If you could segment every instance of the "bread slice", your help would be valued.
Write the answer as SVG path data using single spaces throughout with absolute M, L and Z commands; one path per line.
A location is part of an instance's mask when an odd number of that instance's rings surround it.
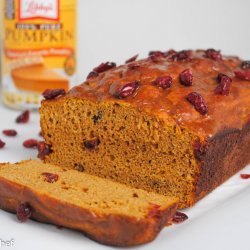
M 132 188 L 125 185 L 98 177 L 92 176 L 76 170 L 67 170 L 57 166 L 49 164 L 45 164 L 39 161 L 31 160 L 13 164 L 0 164 L 0 208 L 12 212 L 16 212 L 17 207 L 21 204 L 28 204 L 32 212 L 31 218 L 42 222 L 49 223 L 73 229 L 79 230 L 91 238 L 101 243 L 116 246 L 129 246 L 141 244 L 151 241 L 155 238 L 160 231 L 173 216 L 176 210 L 177 204 L 176 199 L 138 189 Z M 54 174 L 50 177 L 47 173 Z

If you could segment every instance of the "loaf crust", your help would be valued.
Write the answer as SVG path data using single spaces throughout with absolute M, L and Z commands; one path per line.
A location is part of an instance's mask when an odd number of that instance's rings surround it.
M 78 163 L 84 165 L 86 172 L 117 181 L 125 184 L 170 196 L 177 196 L 180 200 L 179 207 L 183 208 L 191 206 L 238 171 L 246 166 L 250 161 L 250 81 L 239 77 L 234 73 L 240 71 L 249 73 L 250 69 L 245 69 L 241 66 L 243 61 L 239 57 L 223 56 L 217 60 L 209 58 L 204 50 L 183 52 L 189 56 L 183 60 L 175 60 L 168 56 L 158 55 L 116 67 L 87 80 L 82 84 L 71 89 L 66 96 L 52 100 L 44 100 L 40 111 L 41 115 L 41 125 L 46 143 L 51 146 L 52 153 L 45 157 L 45 161 L 61 165 L 74 167 Z M 208 113 L 201 115 L 187 99 L 187 95 L 192 92 L 198 93 L 203 97 L 208 108 Z M 224 95 L 215 93 L 218 83 L 218 74 L 224 74 L 231 78 L 232 82 L 229 93 Z M 128 159 L 126 153 L 116 162 L 104 162 L 101 155 L 108 156 L 110 151 L 119 151 L 122 146 L 124 151 L 130 152 L 135 144 L 134 152 Z M 80 145 L 88 135 L 89 130 L 93 130 L 93 138 L 102 137 L 96 150 L 89 151 Z M 127 84 L 139 81 L 141 85 L 129 96 L 123 99 L 116 94 Z M 185 86 L 180 83 L 180 73 L 187 69 L 191 70 L 193 77 L 193 82 L 191 86 Z M 164 89 L 155 85 L 154 81 L 160 76 L 172 76 L 172 85 L 168 88 Z M 102 120 L 91 123 L 91 116 L 96 117 L 99 109 L 104 112 L 103 122 L 112 123 L 113 129 L 101 125 Z M 66 122 L 69 111 L 71 114 L 70 119 L 75 119 L 76 126 Z M 62 139 L 64 133 L 76 134 L 67 141 Z M 125 131 L 128 135 L 120 140 L 124 127 L 129 128 Z M 122 143 L 127 137 L 131 139 L 128 147 Z M 114 127 L 119 120 L 124 120 L 124 125 Z M 110 112 L 110 118 L 105 120 L 105 111 Z M 107 142 L 112 135 L 117 141 Z M 117 119 L 118 107 L 121 111 L 122 115 Z M 173 154 L 179 157 L 173 156 L 171 162 L 167 156 Z M 128 118 L 131 113 L 134 118 L 135 122 Z M 133 160 L 140 154 L 140 161 Z M 177 146 L 168 147 L 171 143 Z M 129 129 L 134 132 L 129 134 Z M 179 165 L 181 168 L 175 171 Z M 94 114 L 90 113 L 93 108 Z
M 116 215 L 101 215 L 80 207 L 57 200 L 46 195 L 42 195 L 31 189 L 8 180 L 0 176 L 0 208 L 9 212 L 15 213 L 17 206 L 21 203 L 27 202 L 32 208 L 32 219 L 37 221 L 56 225 L 81 231 L 90 238 L 100 243 L 115 246 L 132 246 L 146 243 L 152 241 L 166 224 L 166 223 L 170 221 L 176 211 L 177 204 L 173 203 L 167 207 L 161 208 L 160 212 L 156 218 L 150 217 L 143 219 L 138 219 L 126 216 Z

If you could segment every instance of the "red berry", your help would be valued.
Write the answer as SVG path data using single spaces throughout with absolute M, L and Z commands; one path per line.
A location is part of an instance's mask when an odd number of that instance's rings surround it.
M 0 138 L 0 149 L 2 149 L 6 144 L 7 143 L 3 142 Z
M 232 83 L 232 79 L 226 75 L 221 73 L 220 73 L 217 78 L 218 83 L 219 83 L 217 87 L 214 91 L 216 94 L 226 95 L 229 95 L 230 91 L 231 83 Z
M 194 107 L 199 113 L 203 115 L 207 114 L 208 110 L 208 108 L 203 98 L 199 93 L 195 92 L 192 92 L 188 94 L 187 99 Z
M 44 172 L 44 173 L 41 174 L 46 178 L 44 180 L 47 182 L 52 183 L 56 182 L 58 180 L 59 176 L 56 174 Z
M 220 52 L 221 51 L 217 51 L 213 49 L 207 49 L 205 52 L 205 57 L 209 58 L 213 60 L 219 61 L 222 60 L 222 56 Z
M 243 61 L 241 64 L 241 68 L 244 69 L 250 69 L 250 61 Z
M 42 94 L 45 99 L 48 100 L 54 99 L 59 96 L 63 96 L 66 95 L 66 91 L 65 90 L 61 88 L 62 89 L 49 89 L 45 90 Z
M 136 60 L 138 56 L 138 54 L 136 54 L 136 55 L 132 57 L 125 61 L 127 62 L 125 62 L 126 64 L 129 63 L 136 61 Z
M 45 142 L 39 142 L 37 143 L 38 153 L 38 158 L 42 160 L 44 160 L 46 156 L 52 153 L 51 146 L 46 144 Z
M 133 62 L 131 63 L 130 63 L 127 65 L 129 70 L 135 70 L 141 67 L 140 66 L 137 62 Z
M 172 57 L 178 53 L 174 50 L 172 48 L 170 51 L 169 49 L 166 53 L 165 51 L 165 56 L 168 57 Z
M 96 149 L 100 143 L 100 140 L 98 139 L 94 139 L 90 140 L 85 140 L 83 144 L 84 144 L 84 147 L 90 150 Z
M 16 130 L 4 130 L 2 131 L 4 135 L 8 136 L 12 136 L 12 137 L 17 135 L 17 134 Z
M 245 80 L 250 81 L 250 71 L 236 71 L 234 72 L 236 76 L 236 77 L 242 80 Z
M 250 174 L 242 174 L 240 175 L 242 179 L 249 179 L 250 178 Z
M 172 77 L 167 75 L 168 76 L 162 76 L 158 77 L 154 82 L 153 80 L 153 84 L 163 89 L 166 89 L 171 87 L 172 83 Z
M 27 140 L 23 142 L 23 146 L 27 148 L 37 148 L 38 141 L 34 139 L 31 139 Z
M 116 67 L 116 64 L 112 62 L 108 62 L 104 63 L 101 63 L 100 65 L 93 69 L 93 71 L 98 72 L 96 73 L 101 73 L 113 68 Z
M 188 61 L 192 58 L 190 58 L 191 52 L 190 50 L 183 50 L 175 53 L 173 53 L 172 58 L 172 60 L 177 61 Z
M 172 220 L 173 223 L 178 224 L 183 222 L 188 219 L 188 216 L 185 214 L 181 212 L 177 211 L 174 216 Z
M 193 77 L 192 73 L 190 69 L 185 69 L 185 70 L 181 72 L 179 78 L 182 85 L 186 86 L 190 86 L 192 85 Z
M 30 116 L 30 112 L 31 111 L 27 110 L 25 111 L 16 118 L 16 123 L 27 123 L 29 120 Z
M 119 99 L 125 98 L 130 96 L 139 88 L 140 84 L 140 82 L 136 80 L 136 81 L 125 84 L 118 92 L 116 95 L 116 97 L 121 98 Z
M 22 203 L 18 205 L 16 209 L 16 215 L 19 221 L 24 222 L 28 220 L 32 215 L 32 209 L 28 203 Z
M 92 71 L 88 74 L 87 79 L 89 79 L 94 78 L 98 76 L 99 75 L 96 71 Z

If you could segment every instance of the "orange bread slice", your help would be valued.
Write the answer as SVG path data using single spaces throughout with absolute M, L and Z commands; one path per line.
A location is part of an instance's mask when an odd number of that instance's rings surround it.
M 24 203 L 31 211 L 30 218 L 40 221 L 82 231 L 91 238 L 101 243 L 110 245 L 121 246 L 128 246 L 142 244 L 153 240 L 170 219 L 171 220 L 176 210 L 177 204 L 176 199 L 138 189 L 132 188 L 125 185 L 74 170 L 67 170 L 57 166 L 49 164 L 45 164 L 39 161 L 30 160 L 14 164 L 0 164 L 0 208 L 12 212 L 16 212 Z

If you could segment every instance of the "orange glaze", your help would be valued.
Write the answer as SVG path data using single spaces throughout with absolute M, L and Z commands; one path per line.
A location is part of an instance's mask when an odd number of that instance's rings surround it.
M 172 61 L 164 57 L 158 57 L 157 61 L 153 61 L 149 58 L 133 62 L 140 67 L 134 69 L 130 69 L 127 64 L 111 69 L 94 78 L 89 79 L 82 84 L 72 89 L 66 97 L 76 97 L 96 101 L 107 101 L 124 102 L 129 103 L 140 110 L 154 114 L 163 119 L 167 119 L 171 118 L 179 125 L 197 133 L 204 138 L 211 137 L 217 133 L 227 128 L 232 128 L 241 129 L 246 122 L 250 119 L 250 81 L 245 81 L 235 78 L 234 71 L 239 69 L 242 61 L 236 57 L 225 57 L 220 61 L 216 61 L 205 57 L 204 50 L 191 51 L 190 60 L 182 61 Z M 208 114 L 202 115 L 196 111 L 194 107 L 186 100 L 186 96 L 193 91 L 198 92 L 205 100 L 208 106 Z M 219 73 L 224 73 L 233 79 L 229 96 L 215 94 L 214 91 L 218 84 L 216 78 Z M 135 80 L 139 80 L 141 85 L 132 96 L 122 99 L 117 99 L 114 94 L 124 85 Z M 168 89 L 162 89 L 152 84 L 157 76 L 170 75 L 173 79 L 173 85 Z M 181 85 L 179 79 L 179 74 L 187 68 L 191 69 L 193 76 L 193 85 L 188 87 Z

